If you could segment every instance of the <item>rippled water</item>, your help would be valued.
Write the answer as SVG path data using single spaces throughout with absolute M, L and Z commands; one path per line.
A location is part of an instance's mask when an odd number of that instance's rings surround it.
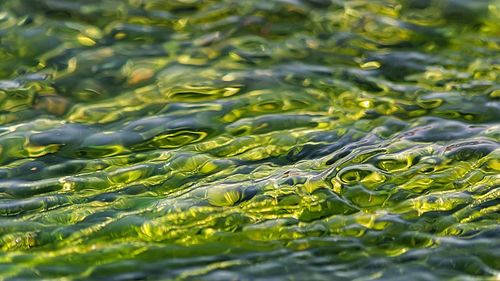
M 1 0 L 0 13 L 0 280 L 76 279 L 123 280 L 387 280 L 500 279 L 500 99 L 500 0 L 465 0 L 251 0 Z

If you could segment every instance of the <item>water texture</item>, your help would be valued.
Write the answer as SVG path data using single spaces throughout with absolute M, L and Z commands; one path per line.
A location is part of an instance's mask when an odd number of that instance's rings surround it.
M 500 1 L 496 0 L 251 0 L 1 0 L 0 5 L 0 280 L 403 280 L 498 280 L 500 276 L 500 80 Z

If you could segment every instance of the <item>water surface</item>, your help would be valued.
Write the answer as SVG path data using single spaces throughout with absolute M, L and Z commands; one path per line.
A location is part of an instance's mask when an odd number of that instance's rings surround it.
M 500 143 L 500 2 L 496 0 L 350 0 L 1 0 L 0 5 L 0 280 L 399 280 L 497 280 L 500 275 Z

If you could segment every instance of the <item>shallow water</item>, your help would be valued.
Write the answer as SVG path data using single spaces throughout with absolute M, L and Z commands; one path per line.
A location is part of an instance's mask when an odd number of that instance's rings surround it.
M 213 0 L 1 0 L 0 11 L 0 280 L 86 280 L 379 280 L 467 280 L 500 278 L 500 172 L 500 2 L 483 0 L 353 0 Z

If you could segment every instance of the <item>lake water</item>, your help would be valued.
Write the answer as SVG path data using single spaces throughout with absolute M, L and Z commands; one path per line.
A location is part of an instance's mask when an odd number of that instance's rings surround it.
M 1 0 L 0 5 L 0 280 L 498 280 L 500 276 L 500 0 L 483 0 L 139 0 Z

